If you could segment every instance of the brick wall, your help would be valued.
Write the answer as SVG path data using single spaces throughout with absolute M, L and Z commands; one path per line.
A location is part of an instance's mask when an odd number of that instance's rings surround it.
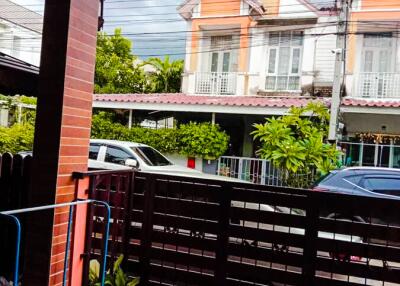
M 71 176 L 73 171 L 87 171 L 87 166 L 91 119 L 92 100 L 96 46 L 96 36 L 98 21 L 99 0 L 46 0 L 43 35 L 43 45 L 39 83 L 39 91 L 34 151 L 34 170 L 37 174 L 33 177 L 31 204 L 36 205 L 69 202 L 76 198 L 76 192 L 75 183 Z M 28 245 L 28 249 L 34 249 L 41 254 L 28 255 L 26 266 L 26 278 L 30 285 L 60 285 L 62 281 L 68 214 L 69 208 L 55 209 L 53 215 L 37 215 L 32 218 L 31 225 L 28 233 L 33 239 Z M 35 229 L 35 225 L 42 229 L 39 235 Z M 40 266 L 36 261 L 38 256 L 42 259 Z

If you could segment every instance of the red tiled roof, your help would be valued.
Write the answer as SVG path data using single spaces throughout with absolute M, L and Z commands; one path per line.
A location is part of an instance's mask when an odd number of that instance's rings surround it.
M 108 102 L 142 103 L 155 104 L 175 104 L 198 105 L 240 106 L 247 107 L 276 107 L 280 108 L 299 107 L 304 106 L 312 100 L 317 101 L 328 102 L 328 99 L 315 99 L 304 97 L 292 96 L 294 97 L 275 97 L 253 96 L 210 96 L 188 95 L 180 93 L 175 94 L 97 94 L 93 97 L 95 101 Z
M 391 108 L 400 107 L 400 99 L 395 100 L 383 99 L 385 100 L 373 99 L 360 99 L 348 98 L 344 98 L 342 101 L 342 106 L 366 107 L 386 107 Z

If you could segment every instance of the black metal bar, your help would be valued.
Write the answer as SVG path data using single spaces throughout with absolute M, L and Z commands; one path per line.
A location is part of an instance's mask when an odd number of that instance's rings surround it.
M 311 286 L 315 285 L 316 262 L 317 258 L 317 250 L 318 228 L 319 215 L 318 200 L 318 193 L 314 192 L 309 192 L 308 197 L 308 204 L 306 210 L 306 215 L 305 238 L 305 242 L 303 256 L 304 261 L 303 266 L 302 272 L 303 278 L 303 286 Z
M 230 184 L 223 184 L 221 189 L 219 192 L 219 206 L 218 229 L 219 229 L 217 238 L 216 261 L 215 282 L 214 286 L 223 285 L 227 285 L 226 277 L 227 273 L 227 265 L 228 251 L 229 235 L 228 230 L 229 228 L 230 218 L 231 196 L 232 188 Z

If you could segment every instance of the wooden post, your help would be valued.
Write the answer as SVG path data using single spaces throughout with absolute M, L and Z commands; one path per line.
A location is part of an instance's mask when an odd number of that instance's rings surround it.
M 90 130 L 96 48 L 96 36 L 98 24 L 99 0 L 45 0 L 45 6 L 41 64 L 39 82 L 38 102 L 33 153 L 33 168 L 32 181 L 29 204 L 35 206 L 74 201 L 76 197 L 75 183 L 72 177 L 72 172 L 83 172 L 87 170 Z M 24 285 L 58 285 L 62 279 L 68 215 L 68 208 L 40 213 L 30 214 L 27 226 L 28 237 L 27 244 L 27 258 L 24 271 Z

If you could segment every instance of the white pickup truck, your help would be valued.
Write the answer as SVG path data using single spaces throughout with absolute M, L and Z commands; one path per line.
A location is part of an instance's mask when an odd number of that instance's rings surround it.
M 198 175 L 203 173 L 196 170 L 177 165 L 172 162 L 155 149 L 147 145 L 133 142 L 118 141 L 114 140 L 92 139 L 90 141 L 89 160 L 88 164 L 90 169 L 98 169 L 119 170 L 130 169 L 134 168 L 146 172 L 154 172 L 168 174 L 189 174 Z

